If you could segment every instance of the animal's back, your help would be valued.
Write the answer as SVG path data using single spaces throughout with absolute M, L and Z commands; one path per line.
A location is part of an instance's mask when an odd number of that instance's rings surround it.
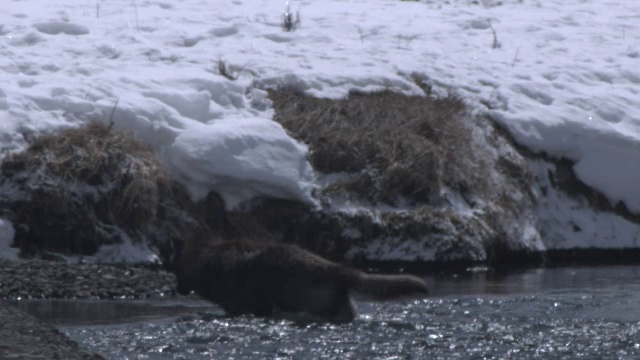
M 326 320 L 339 322 L 352 320 L 355 315 L 349 294 L 351 290 L 359 291 L 377 299 L 386 299 L 413 292 L 420 292 L 425 287 L 423 282 L 415 277 L 384 275 L 368 275 L 357 270 L 351 269 L 330 261 L 293 245 L 264 242 L 231 241 L 214 243 L 193 251 L 184 258 L 178 271 L 178 291 L 182 293 L 194 290 L 202 296 L 220 305 L 226 312 L 233 314 L 252 313 L 259 316 L 270 316 L 277 312 L 292 313 L 305 313 Z

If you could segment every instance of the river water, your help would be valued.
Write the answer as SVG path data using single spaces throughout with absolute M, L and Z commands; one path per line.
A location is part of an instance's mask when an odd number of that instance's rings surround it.
M 111 359 L 557 359 L 640 359 L 640 266 L 611 266 L 605 267 L 549 268 L 504 273 L 478 268 L 456 274 L 429 275 L 425 278 L 435 292 L 425 299 L 386 303 L 357 302 L 359 316 L 354 322 L 341 325 L 321 324 L 289 319 L 263 319 L 246 316 L 233 318 L 225 316 L 219 308 L 202 301 L 187 298 L 138 302 L 74 301 L 42 301 L 20 302 L 21 308 L 56 325 L 65 333 L 91 351 L 98 352 Z

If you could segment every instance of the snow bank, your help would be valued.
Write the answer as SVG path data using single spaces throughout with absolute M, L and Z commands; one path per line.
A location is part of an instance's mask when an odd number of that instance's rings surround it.
M 192 196 L 198 199 L 203 199 L 212 188 L 216 189 L 222 196 L 228 209 L 232 209 L 243 201 L 258 195 L 265 195 L 278 198 L 291 198 L 306 202 L 313 202 L 311 195 L 314 177 L 313 170 L 306 160 L 307 148 L 289 137 L 281 126 L 276 122 L 259 119 L 226 119 L 184 131 L 178 137 L 168 152 L 169 162 L 174 173 L 187 184 Z
M 640 230 L 637 224 L 615 214 L 594 209 L 586 198 L 576 198 L 556 189 L 546 174 L 555 171 L 555 166 L 541 160 L 530 160 L 529 165 L 534 173 L 546 175 L 536 178 L 538 188 L 545 188 L 545 193 L 539 195 L 537 204 L 539 221 L 539 229 L 546 249 L 604 248 L 609 249 L 634 248 L 640 247 Z
M 425 75 L 437 92 L 452 88 L 489 109 L 490 114 L 511 132 L 519 142 L 536 151 L 575 160 L 577 177 L 605 194 L 612 202 L 623 201 L 632 211 L 640 211 L 640 192 L 634 190 L 640 179 L 640 101 L 640 67 L 640 36 L 634 1 L 598 2 L 579 0 L 517 1 L 437 1 L 359 0 L 291 1 L 291 10 L 301 14 L 301 27 L 292 33 L 281 30 L 285 1 L 184 1 L 180 2 L 109 0 L 96 9 L 95 2 L 25 0 L 6 6 L 0 18 L 0 152 L 23 149 L 32 135 L 92 119 L 113 120 L 119 128 L 127 129 L 154 146 L 183 182 L 198 196 L 209 188 L 222 192 L 230 206 L 256 194 L 308 200 L 312 179 L 304 157 L 306 149 L 269 124 L 272 108 L 259 87 L 285 85 L 316 96 L 338 98 L 353 90 L 389 89 L 409 93 L 421 92 L 409 75 L 414 72 Z M 222 60 L 239 79 L 232 81 L 218 74 L 218 60 Z M 228 137 L 220 132 L 234 129 Z

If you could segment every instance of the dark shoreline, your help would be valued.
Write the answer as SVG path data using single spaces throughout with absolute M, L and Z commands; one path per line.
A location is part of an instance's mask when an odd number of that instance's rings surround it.
M 422 261 L 371 261 L 353 262 L 353 266 L 373 272 L 402 272 L 418 274 L 441 273 L 455 273 L 462 272 L 477 268 L 487 268 L 497 272 L 504 272 L 519 271 L 523 269 L 566 267 L 572 266 L 577 267 L 611 266 L 620 265 L 640 265 L 640 249 L 590 249 L 551 250 L 546 252 L 530 253 L 521 253 L 515 252 L 508 254 L 501 254 L 499 259 L 492 261 L 475 262 L 469 261 L 426 262 Z
M 0 260 L 0 299 L 139 299 L 172 297 L 176 295 L 176 283 L 175 276 L 158 265 L 76 264 L 55 261 L 29 260 L 14 262 Z M 475 271 L 483 269 L 498 273 L 504 273 L 536 268 L 609 266 L 616 265 L 640 265 L 640 249 L 613 250 L 593 249 L 575 249 L 573 250 L 555 250 L 542 253 L 522 253 L 500 254 L 500 261 L 484 262 L 456 261 L 441 262 L 405 261 L 355 261 L 349 265 L 371 272 L 408 273 L 419 275 L 457 273 Z
M 159 265 L 135 265 L 73 264 L 53 261 L 33 260 L 14 262 L 0 261 L 0 300 L 0 327 L 0 358 L 31 359 L 104 359 L 101 356 L 84 351 L 80 346 L 54 327 L 20 310 L 8 300 L 18 301 L 24 299 L 134 299 L 159 298 L 175 296 L 175 276 L 163 270 Z
M 98 264 L 76 264 L 52 261 L 34 260 L 13 262 L 0 261 L 0 299 L 134 299 L 170 296 L 175 295 L 175 276 L 156 265 L 120 265 Z
M 54 327 L 0 300 L 0 358 L 5 359 L 69 359 L 96 360 L 104 358 L 100 355 L 82 350 L 78 343 L 70 339 Z
M 34 260 L 16 262 L 0 261 L 0 299 L 9 300 L 32 299 L 124 299 L 175 298 L 175 276 L 156 265 L 71 264 L 62 262 Z M 613 266 L 618 265 L 640 265 L 640 249 L 616 250 L 582 249 L 578 250 L 555 250 L 544 253 L 524 254 L 513 253 L 509 255 L 501 254 L 502 262 L 453 262 L 427 263 L 423 262 L 371 261 L 350 264 L 371 272 L 410 273 L 421 275 L 432 275 L 486 271 L 498 275 L 536 268 Z M 0 357 L 26 357 L 38 359 L 50 358 L 52 354 L 61 354 L 60 358 L 79 359 L 101 359 L 99 355 L 88 353 L 53 327 L 19 310 L 5 301 L 0 301 L 0 339 Z

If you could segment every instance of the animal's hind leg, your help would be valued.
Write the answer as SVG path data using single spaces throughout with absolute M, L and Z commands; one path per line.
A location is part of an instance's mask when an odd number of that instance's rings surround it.
M 353 320 L 356 316 L 354 305 L 348 291 L 345 289 L 343 294 L 338 297 L 330 310 L 331 315 L 329 320 L 335 322 L 349 322 Z
M 347 322 L 352 320 L 355 316 L 355 311 L 347 288 L 333 281 L 323 281 L 307 288 L 303 291 L 299 300 L 301 301 L 301 310 L 309 314 L 323 319 L 328 321 L 337 322 Z

